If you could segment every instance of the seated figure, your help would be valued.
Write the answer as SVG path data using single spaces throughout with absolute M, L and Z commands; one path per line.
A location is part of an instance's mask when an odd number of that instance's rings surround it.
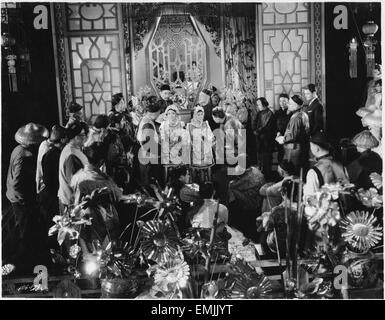
M 278 166 L 278 174 L 283 178 L 276 183 L 270 182 L 262 186 L 260 190 L 260 194 L 264 197 L 262 208 L 262 212 L 269 211 L 274 207 L 280 204 L 282 201 L 281 191 L 283 182 L 290 179 L 294 178 L 295 169 L 293 164 L 287 160 L 283 160 Z
M 228 197 L 230 214 L 229 225 L 243 232 L 244 235 L 254 241 L 259 241 L 256 237 L 255 219 L 260 214 L 262 199 L 259 193 L 260 189 L 265 183 L 265 178 L 261 171 L 255 167 L 249 167 L 251 168 L 240 170 L 244 173 L 234 176 L 232 181 L 230 181 L 228 189 Z M 238 165 L 235 171 L 238 171 L 240 166 Z

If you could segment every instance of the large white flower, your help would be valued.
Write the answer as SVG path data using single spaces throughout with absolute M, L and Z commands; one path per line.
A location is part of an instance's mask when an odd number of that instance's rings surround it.
M 375 228 L 374 224 L 378 221 L 375 217 L 367 212 L 358 212 L 352 212 L 345 218 L 341 222 L 341 228 L 344 232 L 342 233 L 342 237 L 355 249 L 361 252 L 365 252 L 366 251 L 377 244 L 381 240 L 382 234 L 382 227 L 376 226 Z

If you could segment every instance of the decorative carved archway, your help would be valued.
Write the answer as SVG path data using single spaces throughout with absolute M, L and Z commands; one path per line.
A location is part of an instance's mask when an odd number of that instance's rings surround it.
M 196 93 L 204 88 L 207 78 L 207 46 L 205 40 L 201 35 L 196 25 L 193 17 L 189 15 L 163 15 L 157 19 L 156 26 L 147 47 L 146 57 L 149 70 L 151 84 L 157 93 L 163 84 L 168 84 L 172 87 L 176 87 L 180 86 L 190 93 Z

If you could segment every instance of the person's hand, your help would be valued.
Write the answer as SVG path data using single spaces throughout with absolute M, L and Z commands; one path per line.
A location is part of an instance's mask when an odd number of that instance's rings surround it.
M 275 140 L 280 144 L 283 144 L 284 142 L 284 136 L 278 136 L 278 138 L 277 136 Z
M 259 225 L 260 229 L 262 229 L 267 230 L 269 226 L 272 221 L 271 216 L 271 212 L 263 212 L 261 216 L 257 217 L 256 222 L 258 227 Z

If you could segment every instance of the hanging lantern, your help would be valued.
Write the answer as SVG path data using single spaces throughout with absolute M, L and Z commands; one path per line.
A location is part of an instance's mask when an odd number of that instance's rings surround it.
M 5 6 L 4 8 L 2 3 L 1 10 L 1 23 L 4 24 L 8 24 L 9 20 L 8 19 L 8 11 L 6 7 Z
M 368 36 L 373 37 L 378 30 L 378 25 L 373 22 L 375 21 L 368 21 L 367 23 L 362 26 L 362 30 L 364 34 Z
M 363 33 L 367 36 L 363 44 L 365 48 L 366 56 L 367 72 L 367 76 L 370 77 L 372 76 L 375 65 L 375 46 L 377 42 L 374 38 L 375 33 L 378 31 L 378 25 L 376 24 L 372 21 L 368 21 L 367 23 L 363 25 L 362 29 Z
M 9 87 L 9 88 L 11 92 L 17 92 L 18 90 L 17 86 L 16 67 L 16 62 L 17 56 L 13 54 L 11 54 L 6 56 L 6 60 L 8 60 L 7 64 L 8 66 Z
M 6 49 L 15 45 L 16 41 L 14 38 L 7 33 L 3 33 L 1 37 L 1 46 Z
M 351 78 L 357 78 L 357 51 L 358 43 L 355 38 L 352 38 L 352 39 L 348 45 L 349 51 L 349 73 Z
M 31 69 L 30 56 L 28 49 L 29 48 L 22 48 L 20 49 L 19 60 L 20 62 L 19 67 L 20 73 L 19 71 L 20 79 L 20 83 L 25 84 L 29 84 L 30 82 Z

